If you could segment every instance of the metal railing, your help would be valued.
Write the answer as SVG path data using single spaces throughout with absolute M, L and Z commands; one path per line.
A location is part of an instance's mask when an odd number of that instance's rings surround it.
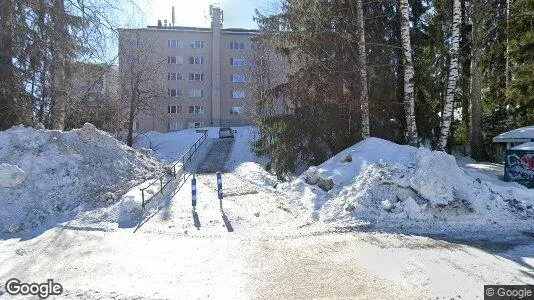
M 142 196 L 142 207 L 144 210 L 146 205 L 160 192 L 163 196 L 163 191 L 166 186 L 173 180 L 177 178 L 179 179 L 178 185 L 183 179 L 184 183 L 187 179 L 185 170 L 186 164 L 191 163 L 193 155 L 194 155 L 207 138 L 207 132 L 204 132 L 202 136 L 181 156 L 179 160 L 174 163 L 166 172 L 159 177 L 153 180 L 148 186 L 144 188 L 140 188 Z M 153 185 L 159 181 L 159 191 L 154 193 L 149 197 L 145 200 L 145 190 L 153 186 Z M 181 161 L 182 165 L 177 169 L 177 166 Z M 171 175 L 169 173 L 172 171 Z

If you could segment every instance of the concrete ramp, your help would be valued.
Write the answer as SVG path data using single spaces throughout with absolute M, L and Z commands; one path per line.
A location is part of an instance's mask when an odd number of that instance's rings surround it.
M 230 138 L 225 138 L 221 139 L 214 139 L 208 152 L 204 158 L 200 160 L 197 169 L 197 173 L 214 173 L 218 171 L 225 172 L 225 166 L 233 147 L 234 139 Z

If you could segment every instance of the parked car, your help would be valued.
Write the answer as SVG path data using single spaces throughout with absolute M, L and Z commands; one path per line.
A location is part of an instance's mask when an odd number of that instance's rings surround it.
M 223 127 L 219 129 L 219 138 L 234 138 L 234 132 L 231 128 L 227 127 Z

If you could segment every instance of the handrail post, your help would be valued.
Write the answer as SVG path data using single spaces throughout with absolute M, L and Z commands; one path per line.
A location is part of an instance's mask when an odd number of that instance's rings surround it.
M 144 193 L 144 189 L 141 189 L 142 195 L 142 207 L 144 211 L 145 208 L 145 200 Z
M 187 163 L 192 163 L 192 157 L 197 151 L 203 143 L 207 138 L 207 132 L 205 132 L 182 156 L 172 167 L 173 169 L 173 179 L 180 178 L 181 181 L 182 177 L 185 183 L 187 177 L 185 172 Z M 144 210 L 146 205 L 154 196 L 154 195 L 145 200 L 144 190 L 149 187 L 144 188 L 140 188 L 141 191 L 142 201 L 141 205 Z M 163 182 L 163 178 L 168 173 L 164 173 L 163 175 L 151 182 L 149 186 L 152 186 L 158 179 L 160 183 L 160 192 L 163 196 L 163 188 L 164 190 Z M 176 169 L 176 165 L 181 161 L 182 162 L 181 171 L 181 175 Z M 169 180 L 165 186 L 170 182 Z

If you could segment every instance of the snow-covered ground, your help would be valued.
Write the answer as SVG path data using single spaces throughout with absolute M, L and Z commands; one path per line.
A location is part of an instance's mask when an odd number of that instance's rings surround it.
M 237 127 L 234 149 L 227 163 L 228 172 L 223 175 L 224 200 L 218 200 L 215 174 L 197 175 L 197 208 L 191 206 L 191 176 L 181 189 L 175 184 L 143 211 L 139 207 L 139 186 L 132 189 L 117 202 L 78 213 L 76 217 L 54 225 L 42 225 L 28 232 L 0 235 L 0 281 L 15 277 L 30 282 L 43 282 L 50 277 L 64 286 L 65 292 L 61 299 L 107 299 L 258 298 L 262 299 L 313 298 L 416 299 L 483 299 L 483 284 L 534 284 L 534 249 L 533 218 L 528 206 L 533 200 L 532 191 L 515 184 L 500 182 L 497 178 L 474 169 L 460 168 L 451 156 L 374 139 L 355 145 L 289 183 L 281 183 L 264 169 L 266 159 L 255 157 L 250 150 L 250 142 L 255 138 L 254 127 Z M 200 135 L 193 131 L 148 134 L 153 144 L 158 144 L 153 154 L 167 164 L 177 160 Z M 492 230 L 478 235 L 462 234 L 469 221 Z M 328 193 L 317 186 L 318 181 L 328 186 L 331 178 L 333 187 Z M 141 138 L 134 147 L 148 148 L 147 142 Z M 217 138 L 218 128 L 209 128 L 210 138 Z M 200 160 L 207 151 L 204 146 L 195 160 Z M 14 170 L 12 183 L 16 185 L 18 170 Z M 8 296 L 0 283 L 0 297 Z M 497 223 L 487 223 L 492 217 Z M 418 230 L 419 235 L 409 235 Z
M 164 162 L 170 164 L 179 159 L 202 135 L 202 131 L 207 131 L 208 134 L 208 138 L 214 138 L 218 137 L 218 128 L 212 127 L 210 128 L 195 128 L 165 133 L 156 132 L 154 131 L 140 134 L 135 137 L 133 148 L 138 149 L 149 149 L 153 150 L 155 156 Z

